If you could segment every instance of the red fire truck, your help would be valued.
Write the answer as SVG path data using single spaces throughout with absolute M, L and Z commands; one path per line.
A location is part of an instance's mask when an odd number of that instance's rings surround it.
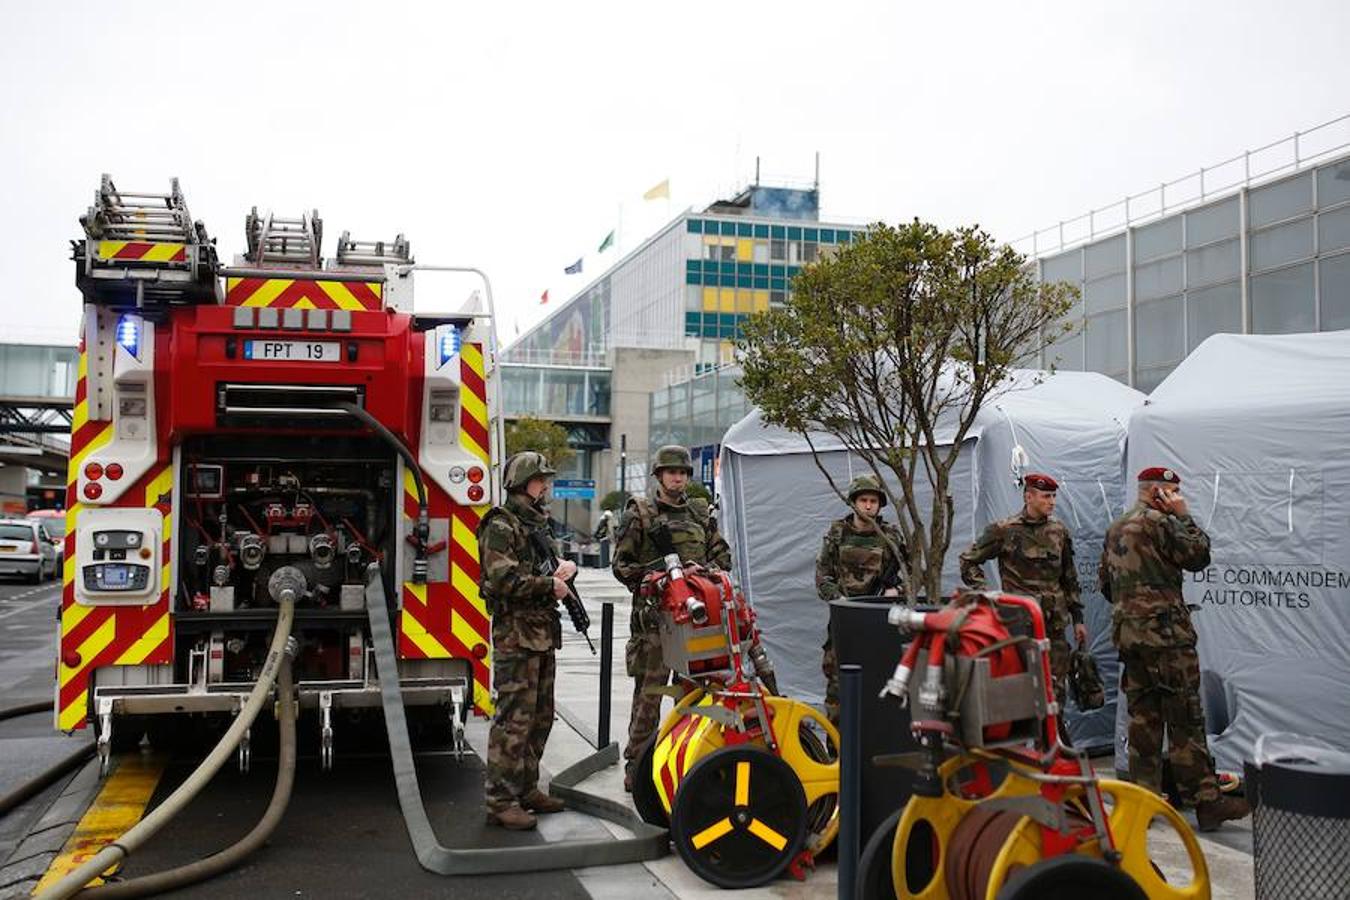
M 417 271 L 477 271 L 415 265 L 406 239 L 366 243 L 342 234 L 333 260 L 321 259 L 322 223 L 316 212 L 290 219 L 250 212 L 246 221 L 247 252 L 223 267 L 202 223 L 193 221 L 175 179 L 168 194 L 124 193 L 105 175 L 72 249 L 85 310 L 72 429 L 56 704 L 57 727 L 68 732 L 93 722 L 105 761 L 114 741 L 182 729 L 182 717 L 235 713 L 261 666 L 277 611 L 267 584 L 282 570 L 304 576 L 294 633 L 300 645 L 294 668 L 302 708 L 317 710 L 325 766 L 332 761 L 335 712 L 380 705 L 363 602 L 367 567 L 379 563 L 399 652 L 399 676 L 410 717 L 436 723 L 460 740 L 466 715 L 490 713 L 490 623 L 478 590 L 477 523 L 492 501 L 501 443 L 494 374 L 495 338 L 490 285 L 455 314 L 414 312 L 413 283 Z

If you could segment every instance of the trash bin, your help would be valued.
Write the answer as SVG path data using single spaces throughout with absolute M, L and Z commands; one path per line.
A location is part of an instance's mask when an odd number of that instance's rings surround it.
M 838 664 L 859 664 L 862 668 L 860 721 L 861 725 L 861 783 L 860 838 L 863 843 L 896 810 L 905 804 L 911 795 L 915 773 L 910 768 L 875 765 L 875 756 L 916 750 L 918 746 L 911 735 L 909 711 L 894 698 L 881 699 L 878 695 L 903 654 L 904 643 L 898 630 L 887 623 L 887 614 L 894 601 L 889 598 L 852 598 L 830 603 L 830 628 Z
M 1335 749 L 1321 740 L 1288 733 L 1271 733 L 1257 739 L 1253 760 L 1245 764 L 1247 795 L 1253 807 L 1253 831 L 1255 894 L 1257 900 L 1315 900 L 1350 897 L 1350 753 Z

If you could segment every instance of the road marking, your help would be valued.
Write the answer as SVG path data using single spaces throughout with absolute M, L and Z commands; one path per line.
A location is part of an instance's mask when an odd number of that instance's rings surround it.
M 2 620 L 39 607 L 41 601 L 47 599 L 52 599 L 59 595 L 55 592 L 49 597 L 42 597 L 0 614 L 0 620 Z
M 166 755 L 133 753 L 118 758 L 117 765 L 61 850 L 49 867 L 33 893 L 39 893 L 82 865 L 140 821 L 147 805 L 159 782 L 167 762 Z M 101 884 L 103 879 L 96 879 L 90 884 Z M 104 874 L 110 875 L 115 867 Z

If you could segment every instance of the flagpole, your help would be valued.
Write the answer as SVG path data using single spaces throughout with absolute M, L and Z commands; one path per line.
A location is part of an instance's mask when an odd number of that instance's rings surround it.
M 623 219 L 622 214 L 623 205 L 621 200 L 618 204 L 617 225 L 615 235 L 616 250 L 617 256 L 622 257 L 623 253 L 622 228 L 622 223 Z

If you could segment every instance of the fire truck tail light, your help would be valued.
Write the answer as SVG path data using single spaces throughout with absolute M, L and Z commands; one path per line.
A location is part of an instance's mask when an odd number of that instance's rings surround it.
M 107 477 L 111 480 L 115 481 L 120 479 L 124 473 L 123 467 L 117 463 L 110 463 L 104 471 Z
M 105 471 L 102 465 L 96 462 L 89 462 L 84 469 L 84 474 L 87 479 L 91 481 L 96 481 L 103 477 Z
M 461 466 L 452 466 L 448 472 L 448 477 L 451 482 L 457 484 L 462 483 L 466 476 L 465 469 Z
M 474 484 L 469 487 L 467 491 L 467 495 L 470 501 L 474 502 L 478 502 L 483 499 L 485 492 L 481 485 Z
M 97 500 L 102 495 L 102 487 L 97 483 L 91 482 L 86 484 L 83 490 L 84 496 L 90 500 Z
M 468 469 L 467 476 L 469 481 L 474 484 L 478 484 L 483 480 L 485 473 L 481 467 L 475 466 Z

